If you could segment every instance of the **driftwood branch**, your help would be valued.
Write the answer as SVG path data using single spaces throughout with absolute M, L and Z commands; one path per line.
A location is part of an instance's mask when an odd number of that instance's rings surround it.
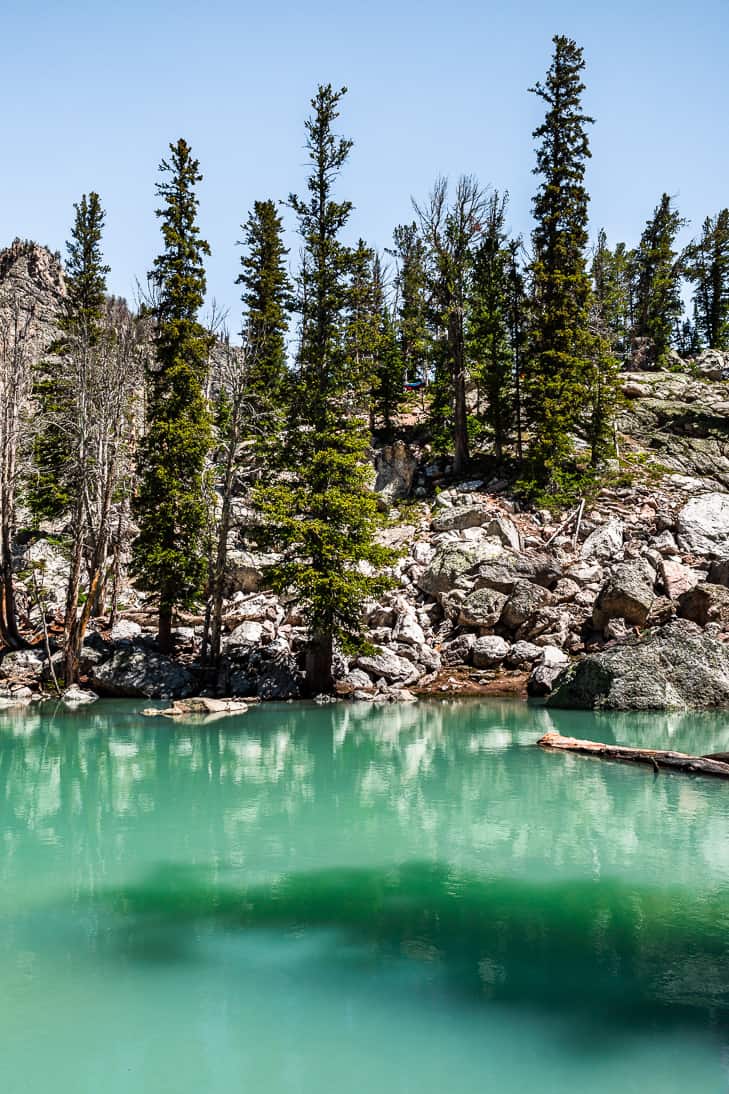
M 615 761 L 636 763 L 650 765 L 656 773 L 661 768 L 692 774 L 697 774 L 729 779 L 729 754 L 726 761 L 707 756 L 699 757 L 672 751 L 633 748 L 565 737 L 552 731 L 540 738 L 537 744 L 545 749 L 568 751 Z
M 575 535 L 575 544 L 579 530 L 585 503 L 583 498 L 578 505 L 559 526 L 544 544 L 545 547 L 550 546 L 555 539 L 569 528 L 573 521 L 577 520 L 577 527 Z

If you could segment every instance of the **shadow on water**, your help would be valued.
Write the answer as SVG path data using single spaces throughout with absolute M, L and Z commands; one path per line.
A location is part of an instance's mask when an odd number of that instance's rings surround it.
M 290 875 L 270 884 L 241 889 L 206 882 L 203 871 L 162 867 L 140 883 L 98 893 L 91 901 L 111 959 L 154 962 L 195 960 L 196 939 L 205 925 L 228 931 L 272 930 L 286 934 L 324 929 L 337 932 L 342 944 L 328 947 L 326 961 L 351 960 L 351 944 L 364 946 L 375 960 L 399 959 L 431 963 L 449 990 L 471 999 L 524 1005 L 566 1015 L 578 1030 L 597 1024 L 617 1031 L 626 1027 L 702 1023 L 724 1029 L 729 1012 L 729 898 L 723 893 L 693 904 L 682 891 L 641 889 L 614 881 L 535 883 L 512 880 L 486 880 L 433 863 L 415 862 L 389 868 L 320 870 Z
M 44 947 L 81 961 L 163 966 L 205 960 L 200 939 L 216 932 L 243 939 L 327 936 L 323 945 L 311 948 L 318 978 L 352 960 L 428 971 L 446 991 L 477 1007 L 489 1001 L 538 1008 L 542 1015 L 560 1015 L 586 1037 L 683 1024 L 724 1030 L 729 1009 L 729 811 L 724 787 L 705 781 L 649 774 L 576 758 L 548 756 L 530 745 L 547 729 L 598 739 L 709 752 L 729 748 L 729 723 L 695 716 L 610 716 L 540 710 L 516 703 L 426 703 L 384 710 L 346 706 L 261 708 L 227 726 L 196 727 L 144 721 L 132 704 L 96 704 L 91 711 L 0 717 L 0 832 L 9 851 L 2 865 L 0 958 L 8 963 Z

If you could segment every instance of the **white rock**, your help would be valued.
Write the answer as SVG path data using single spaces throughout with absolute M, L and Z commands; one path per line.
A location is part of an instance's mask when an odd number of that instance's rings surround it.
M 74 706 L 88 704 L 95 702 L 99 697 L 95 692 L 88 690 L 83 690 L 75 685 L 73 685 L 64 691 L 61 697 L 64 704 L 68 706 Z
M 132 640 L 141 635 L 142 630 L 141 625 L 131 620 L 119 619 L 114 625 L 111 630 L 111 639 L 115 642 L 119 641 Z
M 478 638 L 472 648 L 472 661 L 474 666 L 478 668 L 486 668 L 495 667 L 505 660 L 509 652 L 509 645 L 502 637 L 495 635 L 489 635 Z
M 568 663 L 569 659 L 566 653 L 555 645 L 546 645 L 543 648 L 539 663 L 550 668 L 560 667 Z
M 624 527 L 623 522 L 612 517 L 604 524 L 595 529 L 587 538 L 582 545 L 580 553 L 583 560 L 596 559 L 600 561 L 617 561 L 623 559 L 623 549 Z
M 255 645 L 260 644 L 263 634 L 263 624 L 253 621 L 246 621 L 237 626 L 227 639 L 226 646 Z
M 716 557 L 726 557 L 729 553 L 729 494 L 715 492 L 702 494 L 689 500 L 678 514 L 678 542 L 681 549 L 692 554 Z

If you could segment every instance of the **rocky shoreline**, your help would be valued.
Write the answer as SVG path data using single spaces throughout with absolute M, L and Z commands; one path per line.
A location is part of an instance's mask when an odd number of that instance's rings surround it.
M 559 706 L 614 709 L 696 709 L 729 703 L 729 497 L 709 481 L 666 471 L 657 486 L 648 483 L 603 489 L 595 502 L 562 515 L 521 511 L 504 482 L 472 480 L 440 489 L 433 500 L 392 501 L 389 525 L 381 532 L 382 542 L 401 552 L 392 572 L 395 588 L 367 607 L 364 623 L 367 649 L 354 657 L 337 657 L 336 697 L 356 701 L 401 701 L 429 695 L 528 694 Z M 241 538 L 231 553 L 223 664 L 217 691 L 232 698 L 299 699 L 306 693 L 300 657 L 306 640 L 305 621 L 295 607 L 264 588 L 266 556 L 257 555 Z M 199 659 L 203 620 L 191 617 L 175 629 L 175 658 L 162 656 L 155 644 L 153 616 L 135 603 L 109 631 L 99 619 L 82 650 L 83 687 L 100 696 L 178 699 L 213 693 Z M 6 653 L 0 664 L 0 702 L 4 705 L 36 701 L 50 691 L 53 667 L 61 668 L 62 652 L 52 652 L 50 662 L 38 642 L 32 649 Z M 49 538 L 39 538 L 18 551 L 18 573 L 42 556 L 49 609 L 62 597 L 66 563 Z M 396 494 L 403 450 L 389 454 L 387 491 Z M 92 696 L 78 688 L 65 697 L 72 704 Z M 406 489 L 418 493 L 417 481 L 412 475 Z

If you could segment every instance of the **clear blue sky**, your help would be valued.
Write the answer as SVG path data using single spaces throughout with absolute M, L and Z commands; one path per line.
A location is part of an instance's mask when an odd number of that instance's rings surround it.
M 410 197 L 425 197 L 436 174 L 475 173 L 482 182 L 511 191 L 511 228 L 525 233 L 530 228 L 530 200 L 535 186 L 532 130 L 541 118 L 541 103 L 526 89 L 546 72 L 554 32 L 573 36 L 586 50 L 587 109 L 596 117 L 588 178 L 593 234 L 604 225 L 610 240 L 635 240 L 663 190 L 677 196 L 679 210 L 692 221 L 686 239 L 707 215 L 729 204 L 728 107 L 729 5 L 726 0 L 577 2 L 428 0 L 274 2 L 165 0 L 2 1 L 4 107 L 0 119 L 4 162 L 0 177 L 0 246 L 21 235 L 61 250 L 68 235 L 73 203 L 85 190 L 98 189 L 108 213 L 105 245 L 112 291 L 131 297 L 136 276 L 144 276 L 159 246 L 154 193 L 157 166 L 170 141 L 184 135 L 202 164 L 201 224 L 214 252 L 209 263 L 209 291 L 230 313 L 230 328 L 237 331 L 238 229 L 254 200 L 304 191 L 303 121 L 317 82 L 348 85 L 339 128 L 356 142 L 341 182 L 341 195 L 355 201 L 352 231 L 380 249 L 390 244 L 392 225 L 411 218 Z

